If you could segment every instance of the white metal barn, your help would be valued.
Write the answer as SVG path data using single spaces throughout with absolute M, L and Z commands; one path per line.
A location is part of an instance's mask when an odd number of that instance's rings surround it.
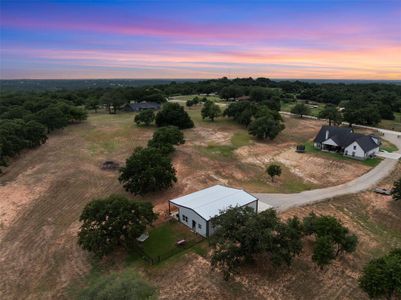
M 178 216 L 179 221 L 187 226 L 197 233 L 205 237 L 208 237 L 213 234 L 214 229 L 210 221 L 213 217 L 220 215 L 221 211 L 225 210 L 231 207 L 236 207 L 249 206 L 257 212 L 258 210 L 258 199 L 252 195 L 243 190 L 227 187 L 220 185 L 216 185 L 169 201 L 169 212 L 171 204 L 178 208 Z

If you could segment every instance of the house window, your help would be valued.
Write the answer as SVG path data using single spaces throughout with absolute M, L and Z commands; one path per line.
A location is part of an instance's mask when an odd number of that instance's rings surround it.
M 198 224 L 198 228 L 201 229 L 202 229 L 202 225 L 200 224 Z
M 186 222 L 188 222 L 188 217 L 184 215 L 182 215 L 182 220 Z

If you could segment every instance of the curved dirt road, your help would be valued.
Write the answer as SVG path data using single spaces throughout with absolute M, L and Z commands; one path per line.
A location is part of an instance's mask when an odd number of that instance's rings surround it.
M 386 158 L 378 165 L 366 174 L 347 183 L 332 187 L 312 190 L 299 193 L 289 194 L 253 193 L 259 200 L 259 210 L 262 211 L 271 207 L 281 211 L 285 210 L 292 207 L 305 205 L 321 201 L 343 195 L 357 193 L 373 187 L 392 172 L 396 166 L 401 155 L 401 136 L 400 132 L 378 129 L 383 134 L 382 138 L 386 139 L 398 147 L 398 151 L 394 153 L 393 158 Z

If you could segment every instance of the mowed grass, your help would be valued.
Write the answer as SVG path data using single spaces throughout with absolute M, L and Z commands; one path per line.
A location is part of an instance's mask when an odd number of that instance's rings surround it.
M 176 245 L 176 242 L 182 240 L 190 241 L 197 238 L 194 233 L 192 233 L 190 229 L 177 221 L 172 221 L 161 224 L 149 232 L 149 237 L 142 245 L 143 250 L 146 254 L 153 258 L 157 258 L 159 257 L 163 258 L 167 255 L 168 256 L 176 254 L 184 250 L 185 248 Z

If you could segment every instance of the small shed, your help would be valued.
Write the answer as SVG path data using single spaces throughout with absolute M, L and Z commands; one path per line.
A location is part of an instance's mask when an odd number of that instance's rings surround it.
M 220 185 L 216 185 L 169 201 L 169 212 L 171 212 L 171 204 L 179 209 L 177 217 L 181 223 L 192 229 L 195 232 L 205 237 L 208 237 L 213 234 L 214 228 L 210 221 L 214 217 L 219 216 L 221 212 L 231 207 L 240 207 L 247 206 L 252 208 L 256 213 L 258 210 L 258 199 L 244 190 L 232 188 Z
M 305 151 L 305 145 L 300 145 L 302 144 L 296 146 L 296 152 L 299 153 L 304 153 Z

